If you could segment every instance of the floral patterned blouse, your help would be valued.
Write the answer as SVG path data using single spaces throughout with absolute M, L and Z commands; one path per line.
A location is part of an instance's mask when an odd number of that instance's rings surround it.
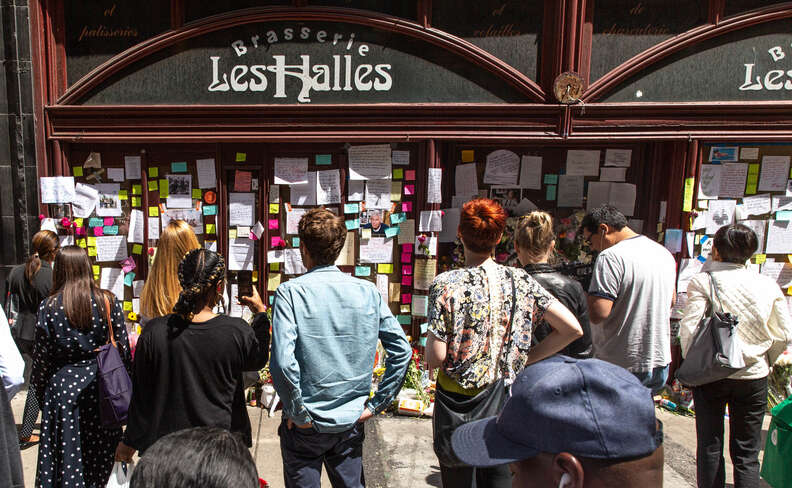
M 545 290 L 523 269 L 497 265 L 491 259 L 479 266 L 448 271 L 437 276 L 430 287 L 429 306 L 429 331 L 440 340 L 447 343 L 447 355 L 443 365 L 443 372 L 465 389 L 480 389 L 503 377 L 507 385 L 511 384 L 517 375 L 525 367 L 531 343 L 533 324 L 539 322 L 555 298 Z M 512 282 L 516 301 L 510 337 L 504 341 L 512 310 L 513 295 Z

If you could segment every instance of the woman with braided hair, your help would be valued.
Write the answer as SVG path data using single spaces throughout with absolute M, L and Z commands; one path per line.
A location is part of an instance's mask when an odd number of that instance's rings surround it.
M 245 405 L 242 372 L 262 369 L 268 360 L 270 323 L 255 286 L 251 297 L 239 297 L 240 301 L 255 313 L 251 328 L 244 320 L 212 312 L 221 297 L 224 284 L 225 267 L 223 257 L 207 249 L 194 249 L 187 253 L 178 265 L 178 277 L 182 290 L 171 314 L 153 319 L 147 324 L 139 338 L 133 370 L 133 393 L 126 432 L 116 451 L 116 460 L 130 461 L 136 449 L 143 455 L 147 448 L 160 438 L 170 433 L 192 427 L 207 426 L 218 427 L 240 434 L 248 446 L 252 445 L 251 428 Z

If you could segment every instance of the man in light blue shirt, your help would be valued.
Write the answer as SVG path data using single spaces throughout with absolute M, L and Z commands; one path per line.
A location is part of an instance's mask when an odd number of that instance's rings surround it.
M 273 306 L 273 328 L 270 370 L 274 386 L 284 405 L 283 420 L 279 429 L 286 487 L 319 487 L 323 463 L 334 486 L 364 487 L 362 466 L 363 422 L 388 406 L 401 387 L 411 355 L 411 349 L 403 331 L 373 283 L 343 274 L 334 264 L 345 242 L 347 230 L 342 220 L 326 209 L 315 209 L 306 213 L 299 222 L 300 251 L 307 273 L 277 287 Z M 386 351 L 386 370 L 375 396 L 369 397 L 378 338 Z

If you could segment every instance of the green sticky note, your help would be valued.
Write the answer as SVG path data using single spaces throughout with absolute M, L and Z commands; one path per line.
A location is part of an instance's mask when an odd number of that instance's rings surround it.
M 358 213 L 359 209 L 359 207 L 357 203 L 348 203 L 344 205 L 344 212 L 345 214 L 354 213 Z
M 132 253 L 135 254 L 142 254 L 142 250 L 143 250 L 142 244 L 134 244 L 133 246 Z
M 136 275 L 135 274 L 134 272 L 130 272 L 124 275 L 124 284 L 131 287 L 134 279 Z
M 345 225 L 348 231 L 349 230 L 358 229 L 360 226 L 360 220 L 358 219 L 354 219 L 350 220 L 345 220 Z
M 203 215 L 208 216 L 217 215 L 217 205 L 206 205 L 202 207 L 203 213 Z
M 554 201 L 556 198 L 556 185 L 548 185 L 546 189 L 546 200 L 550 201 Z
M 132 194 L 135 195 L 141 195 L 142 193 L 142 185 L 138 184 L 133 184 L 132 189 Z
M 83 167 L 81 166 L 74 166 L 76 167 L 72 167 L 72 175 L 75 177 L 79 177 L 83 176 Z
M 129 200 L 129 191 L 125 190 L 118 190 L 118 199 L 121 200 Z
M 197 188 L 193 188 L 195 189 L 192 189 L 192 198 L 195 199 L 199 199 L 199 201 L 202 197 L 202 190 Z
M 154 180 L 148 182 L 148 190 L 151 191 L 157 191 L 158 187 L 158 184 L 156 180 Z
M 427 332 L 428 330 L 428 323 L 421 323 L 420 326 L 421 334 L 423 334 Z
M 545 174 L 544 177 L 544 182 L 545 184 L 556 185 L 558 182 L 558 175 L 556 174 Z
M 159 190 L 160 198 L 167 198 L 169 194 L 168 180 L 166 179 L 160 179 L 159 182 Z
M 411 316 L 407 315 L 401 315 L 401 314 L 396 316 L 398 322 L 402 325 L 410 325 L 412 321 L 412 320 Z
M 775 215 L 775 219 L 779 221 L 787 221 L 792 220 L 792 210 L 784 210 L 780 211 L 777 211 Z
M 269 304 L 272 305 L 274 301 L 274 295 L 270 295 L 269 298 Z
M 392 238 L 398 235 L 400 230 L 400 226 L 392 226 L 386 229 L 385 230 L 385 237 L 388 238 Z
M 758 182 L 758 175 L 756 174 L 752 174 L 754 175 L 748 175 L 746 181 L 748 185 L 752 185 L 750 184 L 756 185 Z
M 419 346 L 424 347 L 426 347 L 427 340 L 427 336 L 423 336 L 419 338 Z
M 149 178 L 157 178 L 158 176 L 158 168 L 156 167 L 152 167 L 148 168 L 148 174 Z
M 296 248 L 299 247 L 300 243 L 300 238 L 298 237 L 293 237 L 292 240 L 292 247 Z
M 187 163 L 185 162 L 172 162 L 171 165 L 171 171 L 174 173 L 186 173 L 187 171 Z
M 406 219 L 406 214 L 402 212 L 403 213 L 394 213 L 390 215 L 390 220 L 392 224 L 398 224 L 405 221 Z
M 393 264 L 389 263 L 379 263 L 377 267 L 377 272 L 380 274 L 389 274 L 393 273 Z
M 104 222 L 102 218 L 99 218 L 93 217 L 89 219 L 89 222 L 88 226 L 90 227 L 94 227 L 103 226 Z
M 216 234 L 216 224 L 208 223 L 205 226 L 205 230 L 207 234 Z
M 691 212 L 693 207 L 693 198 L 695 187 L 695 179 L 691 177 L 689 178 L 685 178 L 684 184 L 683 197 L 683 212 Z
M 394 180 L 399 180 L 403 179 L 403 169 L 401 168 L 395 168 L 397 169 L 393 169 L 393 173 L 392 178 Z
M 103 227 L 103 231 L 104 235 L 117 235 L 119 230 L 117 225 L 114 225 L 110 226 L 105 226 Z
M 355 266 L 354 275 L 354 276 L 359 277 L 366 276 L 370 276 L 371 272 L 371 268 L 368 266 Z
M 318 165 L 331 165 L 332 163 L 332 155 L 330 154 L 317 154 L 315 157 L 315 164 Z
M 236 152 L 235 158 L 235 162 L 245 162 L 246 160 L 246 153 Z
M 276 262 L 272 263 L 269 263 L 270 272 L 271 271 L 279 271 L 280 267 L 280 263 Z
M 140 207 L 141 205 L 141 198 L 139 197 L 133 196 L 131 199 L 131 203 L 132 207 Z
M 746 186 L 746 191 L 744 192 L 748 195 L 752 195 L 757 193 L 757 184 L 755 183 L 751 183 Z

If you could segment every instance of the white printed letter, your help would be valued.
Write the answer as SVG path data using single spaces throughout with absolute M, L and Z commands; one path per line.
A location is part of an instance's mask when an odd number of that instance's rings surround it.
M 772 57 L 774 62 L 776 62 L 780 60 L 785 58 L 785 54 L 781 46 L 777 46 L 769 49 L 768 52 Z
M 243 41 L 241 40 L 237 40 L 231 43 L 231 45 L 235 52 L 236 52 L 237 56 L 241 56 L 245 54 L 247 52 L 247 48 L 245 46 Z
M 223 82 L 221 83 L 218 77 L 219 71 L 218 66 L 219 56 L 211 56 L 210 59 L 212 62 L 213 80 L 208 89 L 210 91 L 228 91 L 229 89 L 227 74 L 223 73 Z
M 754 64 L 745 64 L 746 71 L 745 72 L 745 80 L 743 85 L 739 87 L 739 91 L 756 90 L 762 90 L 761 80 L 759 76 L 756 77 L 756 83 L 752 82 L 753 70 Z

